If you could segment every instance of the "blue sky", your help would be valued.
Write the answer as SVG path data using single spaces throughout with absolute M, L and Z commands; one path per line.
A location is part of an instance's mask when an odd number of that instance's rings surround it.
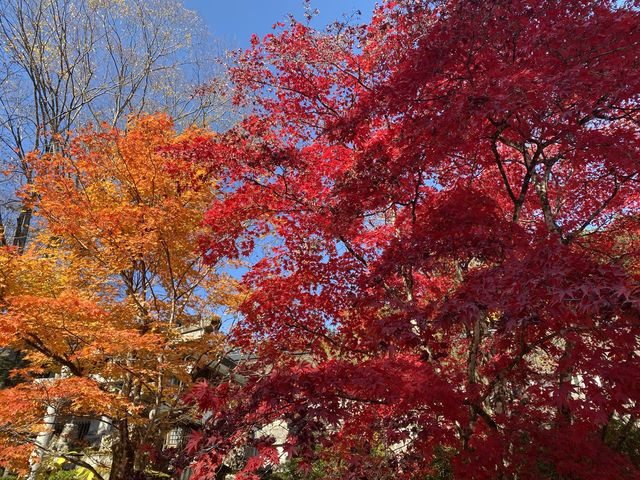
M 275 22 L 285 20 L 288 13 L 292 13 L 298 18 L 303 19 L 304 9 L 303 0 L 184 0 L 184 4 L 187 8 L 197 11 L 207 24 L 212 34 L 221 39 L 231 48 L 244 47 L 248 46 L 251 34 L 255 33 L 261 36 L 271 31 L 271 27 Z M 314 21 L 314 26 L 323 26 L 335 20 L 343 19 L 345 15 L 349 16 L 359 10 L 362 14 L 361 19 L 366 20 L 370 18 L 371 12 L 375 4 L 375 0 L 311 0 L 311 7 L 319 9 L 319 15 Z

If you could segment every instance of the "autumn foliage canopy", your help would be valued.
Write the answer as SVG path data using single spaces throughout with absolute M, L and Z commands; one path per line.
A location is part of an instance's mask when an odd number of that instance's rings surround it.
M 188 444 L 196 479 L 212 478 L 227 453 L 252 442 L 261 454 L 246 466 L 243 479 L 268 468 L 279 456 L 295 456 L 303 473 L 323 464 L 323 478 L 366 479 L 426 479 L 446 471 L 458 479 L 638 479 L 638 454 L 629 444 L 640 408 L 639 336 L 640 332 L 639 242 L 640 144 L 640 14 L 634 2 L 566 0 L 384 1 L 364 27 L 337 24 L 326 33 L 297 22 L 281 26 L 240 55 L 233 73 L 237 103 L 253 106 L 251 115 L 221 138 L 175 146 L 175 155 L 191 159 L 221 180 L 220 193 L 204 218 L 211 235 L 200 238 L 208 260 L 261 257 L 243 278 L 250 295 L 240 308 L 244 318 L 232 332 L 234 342 L 252 356 L 242 382 L 233 379 L 216 387 L 198 384 L 189 398 L 212 416 Z M 255 432 L 277 420 L 286 421 L 288 434 L 285 443 Z
M 0 348 L 19 352 L 23 361 L 0 392 L 0 465 L 25 474 L 47 452 L 38 439 L 55 429 L 45 419 L 102 418 L 112 426 L 110 480 L 142 479 L 151 467 L 172 476 L 188 465 L 195 480 L 215 479 L 238 453 L 253 446 L 257 454 L 242 464 L 237 479 L 282 478 L 365 480 L 569 480 L 636 479 L 640 472 L 640 2 L 569 0 L 383 0 L 367 24 L 336 23 L 323 32 L 291 19 L 238 55 L 230 73 L 236 107 L 247 114 L 235 127 L 219 135 L 197 128 L 178 133 L 166 115 L 132 118 L 126 128 L 90 128 L 77 132 L 65 151 L 34 152 L 27 157 L 31 179 L 22 196 L 38 218 L 27 249 L 0 246 Z M 183 454 L 171 462 L 162 440 L 171 429 L 194 429 Z M 225 377 L 214 369 L 227 347 L 239 352 L 239 366 Z M 220 306 L 232 307 L 238 320 L 225 339 L 217 330 Z M 109 469 L 86 463 L 98 480 Z M 200 381 L 205 372 L 219 374 L 215 382 Z
M 182 330 L 217 322 L 214 308 L 230 300 L 231 284 L 211 265 L 204 265 L 203 258 L 193 247 L 201 231 L 203 212 L 216 191 L 210 178 L 191 164 L 181 163 L 164 153 L 175 142 L 204 134 L 192 130 L 178 136 L 169 118 L 160 115 L 132 120 L 125 132 L 117 129 L 79 131 L 68 154 L 34 155 L 31 161 L 38 174 L 25 195 L 37 199 L 35 207 L 43 226 L 24 253 L 12 247 L 0 248 L 0 346 L 22 351 L 24 366 L 12 372 L 14 386 L 0 390 L 0 464 L 20 473 L 28 470 L 27 460 L 40 448 L 48 448 L 40 437 L 56 427 L 46 421 L 64 424 L 74 418 L 106 418 L 113 429 L 111 479 L 132 480 L 134 472 L 153 465 L 167 431 L 190 421 L 189 409 L 180 399 L 204 367 L 219 358 L 223 336 L 212 327 L 199 336 L 183 338 Z

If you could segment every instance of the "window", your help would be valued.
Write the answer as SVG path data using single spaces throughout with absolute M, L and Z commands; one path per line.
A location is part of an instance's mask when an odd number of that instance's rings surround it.
M 85 438 L 89 432 L 91 424 L 91 420 L 79 420 L 81 421 L 77 421 L 76 425 L 77 431 L 77 439 L 80 440 L 86 439 Z
M 183 436 L 182 428 L 174 428 L 168 432 L 165 441 L 165 447 L 170 448 L 176 447 L 180 446 Z

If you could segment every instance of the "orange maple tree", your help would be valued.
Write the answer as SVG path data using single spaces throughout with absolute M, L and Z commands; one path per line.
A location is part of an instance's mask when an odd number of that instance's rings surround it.
M 167 431 L 188 421 L 191 413 L 180 401 L 183 392 L 210 366 L 221 358 L 222 342 L 217 309 L 234 303 L 233 283 L 217 266 L 205 265 L 197 251 L 202 215 L 216 193 L 214 180 L 184 159 L 172 158 L 170 147 L 176 141 L 198 142 L 210 135 L 194 129 L 178 135 L 167 117 L 158 115 L 132 120 L 126 130 L 84 131 L 75 138 L 69 155 L 34 156 L 32 160 L 38 172 L 31 194 L 41 221 L 40 231 L 23 255 L 8 247 L 0 250 L 0 346 L 24 351 L 26 367 L 12 373 L 20 378 L 16 386 L 0 391 L 0 464 L 26 472 L 29 457 L 35 450 L 41 458 L 48 447 L 40 440 L 53 426 L 43 424 L 45 418 L 101 417 L 113 425 L 111 479 L 130 479 L 150 464 L 152 452 L 158 452 Z M 99 479 L 105 474 L 86 464 Z

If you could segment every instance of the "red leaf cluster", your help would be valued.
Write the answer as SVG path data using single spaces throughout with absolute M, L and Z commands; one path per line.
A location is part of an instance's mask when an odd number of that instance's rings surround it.
M 625 438 L 640 412 L 638 244 L 640 152 L 640 14 L 633 2 L 458 0 L 435 2 L 405 0 L 382 3 L 367 26 L 338 25 L 324 33 L 296 23 L 254 42 L 233 71 L 238 101 L 253 104 L 254 112 L 239 127 L 214 140 L 199 158 L 226 185 L 205 218 L 212 235 L 201 242 L 211 262 L 223 257 L 261 257 L 243 279 L 250 294 L 241 307 L 244 318 L 233 334 L 238 346 L 254 354 L 242 382 L 230 381 L 223 389 L 193 392 L 202 409 L 214 411 L 201 436 L 193 438 L 191 449 L 200 453 L 196 478 L 209 478 L 228 451 L 251 440 L 254 431 L 279 419 L 288 422 L 288 437 L 282 451 L 310 463 L 324 458 L 328 478 L 423 478 L 434 471 L 438 452 L 446 451 L 456 478 L 484 479 L 507 478 L 637 478 L 640 471 Z M 246 471 L 266 465 L 256 459 Z

